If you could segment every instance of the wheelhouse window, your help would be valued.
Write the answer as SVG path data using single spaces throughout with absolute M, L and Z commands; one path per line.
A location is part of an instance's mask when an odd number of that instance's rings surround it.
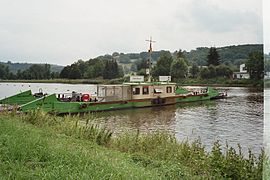
M 143 89 L 143 93 L 144 95 L 149 94 L 149 87 L 148 86 L 144 86 Z
M 166 89 L 167 94 L 168 93 L 172 93 L 172 87 L 170 86 L 169 85 Z
M 140 93 L 140 88 L 133 88 L 133 95 L 139 95 Z
M 156 94 L 161 94 L 162 93 L 162 89 L 156 88 L 154 90 L 155 95 Z

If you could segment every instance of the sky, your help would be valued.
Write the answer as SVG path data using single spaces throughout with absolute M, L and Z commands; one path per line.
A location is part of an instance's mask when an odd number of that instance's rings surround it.
M 270 10 L 269 12 L 270 6 L 270 1 L 268 0 L 263 0 L 263 32 L 264 36 L 263 34 L 264 42 L 264 52 L 268 54 L 270 54 Z
M 189 51 L 198 47 L 209 47 L 213 46 L 217 47 L 230 45 L 249 44 L 256 44 L 266 42 L 270 42 L 270 35 L 264 39 L 267 31 L 270 32 L 270 27 L 265 25 L 270 23 L 264 23 L 264 32 L 263 29 L 263 21 L 270 22 L 269 14 L 265 9 L 266 6 L 270 7 L 269 0 L 234 0 L 123 0 L 45 0 L 14 0 L 10 1 L 6 0 L 0 0 L 0 61 L 47 63 L 65 65 L 70 64 L 80 59 L 87 60 L 98 56 L 115 52 L 121 52 L 125 53 L 146 51 L 149 45 L 145 40 L 152 36 L 156 42 L 153 46 L 153 50 L 167 50 L 174 51 L 180 49 Z M 262 10 L 269 16 L 263 19 Z M 270 52 L 270 47 L 265 47 L 266 51 Z

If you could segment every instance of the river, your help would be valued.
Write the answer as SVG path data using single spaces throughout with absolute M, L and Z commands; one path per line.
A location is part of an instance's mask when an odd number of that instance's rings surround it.
M 159 130 L 161 131 L 165 130 L 174 133 L 180 142 L 187 139 L 192 140 L 199 138 L 209 151 L 215 140 L 220 140 L 224 148 L 226 142 L 231 146 L 236 148 L 238 143 L 241 144 L 244 153 L 246 154 L 249 148 L 256 154 L 260 153 L 260 149 L 263 147 L 264 123 L 264 109 L 263 92 L 253 88 L 237 87 L 228 87 L 224 88 L 220 87 L 221 92 L 226 89 L 229 97 L 224 99 L 194 103 L 181 104 L 163 107 L 135 109 L 114 111 L 96 114 L 96 122 L 105 126 L 114 132 L 115 135 L 125 132 L 140 130 L 142 132 L 147 132 Z M 69 92 L 74 91 L 85 93 L 91 91 L 93 95 L 97 87 L 94 85 L 82 85 L 60 84 L 38 83 L 0 83 L 0 99 L 17 93 L 26 90 L 31 89 L 33 92 L 37 92 L 41 89 L 48 94 L 53 93 Z

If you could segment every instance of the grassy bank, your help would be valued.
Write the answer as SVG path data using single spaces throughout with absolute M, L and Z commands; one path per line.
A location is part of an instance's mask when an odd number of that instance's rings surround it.
M 21 83 L 55 83 L 72 84 L 113 84 L 122 83 L 123 81 L 123 79 L 121 78 L 117 79 L 108 80 L 100 79 L 58 79 L 40 80 L 0 80 L 0 82 L 4 82 Z
M 27 115 L 0 114 L 0 177 L 15 179 L 35 179 L 39 178 L 54 179 L 131 179 L 221 179 L 225 178 L 240 179 L 262 179 L 264 152 L 257 158 L 250 152 L 247 160 L 242 156 L 240 145 L 237 153 L 235 149 L 227 147 L 225 153 L 221 153 L 221 145 L 216 141 L 211 152 L 206 152 L 200 141 L 178 143 L 173 135 L 159 132 L 148 134 L 140 134 L 139 132 L 127 133 L 118 137 L 112 137 L 112 133 L 104 128 L 92 123 L 91 116 L 77 116 L 73 117 L 69 116 L 62 117 L 52 116 L 39 112 L 34 112 Z
M 184 79 L 179 81 L 178 83 L 183 85 L 187 85 L 204 86 L 215 86 L 232 87 L 263 87 L 263 80 L 259 80 L 243 79 L 235 79 L 235 80 L 220 78 L 215 78 L 211 79 Z

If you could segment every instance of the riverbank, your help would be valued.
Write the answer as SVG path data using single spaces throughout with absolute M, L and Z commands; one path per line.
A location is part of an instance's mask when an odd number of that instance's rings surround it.
M 18 83 L 53 83 L 70 84 L 113 84 L 122 83 L 123 81 L 123 79 L 121 78 L 117 79 L 108 80 L 100 79 L 53 79 L 35 80 L 0 80 L 0 82 Z
M 104 128 L 92 123 L 91 116 L 67 116 L 61 117 L 48 115 L 41 112 L 34 112 L 27 115 L 18 115 L 7 113 L 0 114 L 0 176 L 5 178 L 18 179 L 47 178 L 45 179 L 64 179 L 68 178 L 73 179 L 158 179 L 219 179 L 225 178 L 240 179 L 261 179 L 263 166 L 262 154 L 257 158 L 250 152 L 248 159 L 245 159 L 241 153 L 241 147 L 238 151 L 228 147 L 224 153 L 221 152 L 221 145 L 217 142 L 214 144 L 211 152 L 206 152 L 200 141 L 178 143 L 172 134 L 158 132 L 149 134 L 142 134 L 138 132 L 128 133 L 119 137 L 112 137 L 112 133 L 108 130 Z
M 264 81 L 262 80 L 241 79 L 234 79 L 234 80 L 222 78 L 215 78 L 211 79 L 184 79 L 179 81 L 178 83 L 183 85 L 190 86 L 204 86 L 221 87 L 254 87 L 263 88 Z
M 202 86 L 223 87 L 257 87 L 262 88 L 264 83 L 263 80 L 259 80 L 241 79 L 236 79 L 234 80 L 222 78 L 204 79 L 193 79 L 187 78 L 189 79 L 183 79 L 178 81 L 177 84 L 181 85 L 182 86 Z M 128 81 L 127 78 L 118 78 L 116 79 L 107 80 L 103 79 L 60 79 L 40 80 L 0 80 L 0 82 L 22 83 L 52 83 L 73 84 L 121 84 Z M 266 84 L 270 87 L 269 83 Z

